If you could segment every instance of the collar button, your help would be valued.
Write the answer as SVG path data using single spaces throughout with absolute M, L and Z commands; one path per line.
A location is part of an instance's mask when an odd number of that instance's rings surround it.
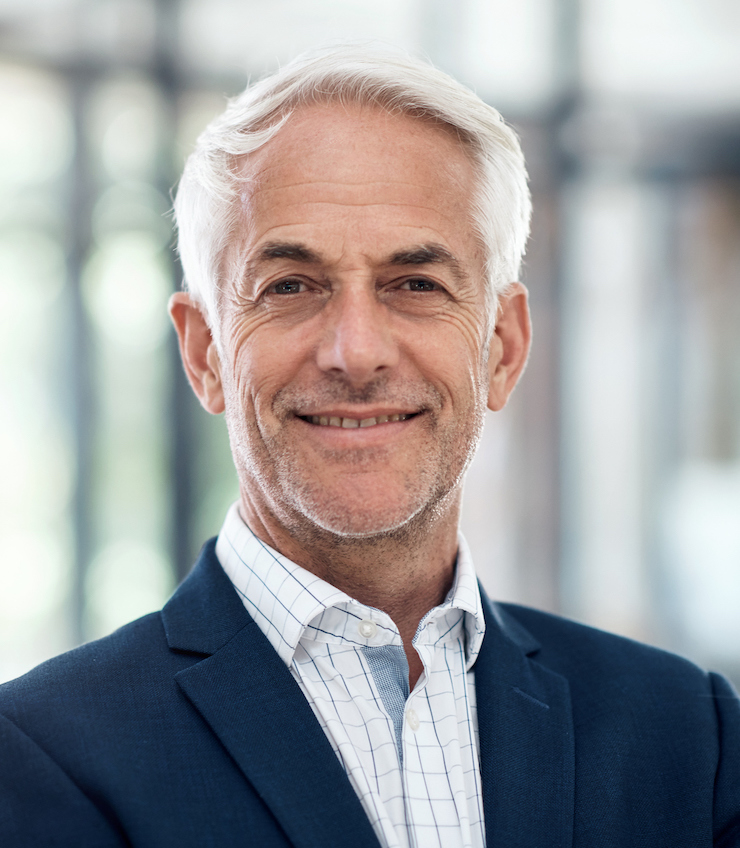
M 363 638 L 370 639 L 374 637 L 377 633 L 377 625 L 371 620 L 365 619 L 360 622 L 358 626 L 358 631 Z

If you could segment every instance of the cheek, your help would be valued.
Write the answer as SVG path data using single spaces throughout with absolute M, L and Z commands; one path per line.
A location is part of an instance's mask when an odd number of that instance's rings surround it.
M 487 363 L 484 328 L 479 323 L 460 316 L 447 316 L 436 321 L 435 331 L 422 334 L 415 345 L 415 359 L 427 379 L 444 386 L 446 395 L 457 405 L 466 403 L 464 399 L 480 395 L 487 385 Z
M 273 404 L 278 393 L 295 379 L 305 358 L 294 339 L 287 339 L 281 334 L 272 333 L 269 326 L 261 326 L 250 332 L 240 332 L 234 339 L 230 372 L 233 387 L 232 402 L 237 404 L 242 413 L 253 417 L 261 430 L 273 415 Z

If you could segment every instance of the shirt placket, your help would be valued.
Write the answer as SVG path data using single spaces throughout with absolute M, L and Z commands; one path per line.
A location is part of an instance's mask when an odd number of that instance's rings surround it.
M 318 691 L 330 677 L 333 682 L 325 690 L 339 688 L 335 714 L 320 717 L 321 724 L 329 726 L 332 743 L 368 815 L 382 845 L 388 848 L 408 848 L 408 839 L 405 830 L 400 834 L 396 825 L 404 819 L 402 780 L 396 755 L 395 736 L 392 723 L 384 711 L 377 684 L 363 654 L 363 649 L 402 645 L 397 629 L 385 614 L 352 602 L 327 610 L 307 628 L 300 646 L 306 658 L 299 675 L 316 711 L 326 712 L 326 696 L 316 697 Z
M 428 622 L 416 645 L 425 667 L 424 676 L 407 701 L 404 725 L 404 754 L 403 773 L 406 814 L 412 836 L 409 843 L 420 848 L 438 846 L 468 846 L 476 844 L 471 838 L 464 759 L 461 748 L 459 710 L 467 707 L 455 696 L 466 692 L 452 686 L 451 676 L 464 685 L 465 669 L 464 643 L 461 620 L 453 630 L 440 639 L 438 632 L 446 630 L 447 616 L 441 615 L 437 620 Z

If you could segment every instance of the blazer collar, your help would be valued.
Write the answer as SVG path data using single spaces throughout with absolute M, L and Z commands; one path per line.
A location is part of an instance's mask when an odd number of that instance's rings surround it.
M 165 605 L 161 614 L 169 647 L 174 650 L 210 655 L 215 653 L 225 645 L 244 627 L 253 623 L 215 555 L 216 538 L 205 543 L 191 572 Z
M 568 848 L 572 847 L 575 782 L 574 735 L 569 687 L 566 679 L 541 665 L 535 659 L 540 647 L 536 639 L 509 613 L 491 602 L 482 591 L 482 600 L 486 624 L 486 634 L 475 668 L 482 783 L 487 845 L 515 845 L 519 848 L 535 848 L 546 844 L 550 848 Z
M 174 676 L 178 685 L 231 755 L 296 848 L 345 848 L 351 833 L 351 844 L 360 848 L 379 848 L 377 839 L 358 798 L 305 697 L 285 665 L 248 614 L 217 560 L 212 539 L 203 549 L 193 571 L 163 609 L 162 616 L 168 643 L 172 649 L 201 655 L 200 660 Z

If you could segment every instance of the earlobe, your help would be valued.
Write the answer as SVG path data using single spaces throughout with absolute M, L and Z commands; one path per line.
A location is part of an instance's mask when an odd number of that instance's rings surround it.
M 500 295 L 495 328 L 490 342 L 489 357 L 489 385 L 488 408 L 495 412 L 503 409 L 526 365 L 531 343 L 531 328 L 527 289 L 519 282 L 512 284 L 504 295 Z
M 224 411 L 224 400 L 220 369 L 220 362 L 215 343 L 201 307 L 190 295 L 184 292 L 177 292 L 171 296 L 169 303 L 169 312 L 178 337 L 179 347 L 185 371 L 191 386 L 204 409 L 213 414 L 219 414 Z

